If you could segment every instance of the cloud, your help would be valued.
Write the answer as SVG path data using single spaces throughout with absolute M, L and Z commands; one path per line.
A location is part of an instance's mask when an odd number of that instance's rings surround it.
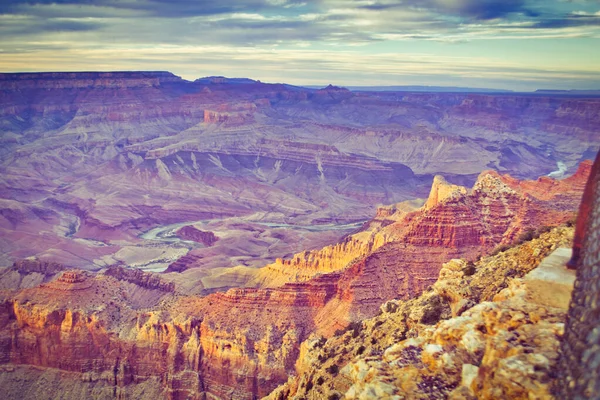
M 18 13 L 48 10 L 53 6 L 59 6 L 66 10 L 77 12 L 76 8 L 81 7 L 93 13 L 93 8 L 132 11 L 156 17 L 173 18 L 181 18 L 206 15 L 215 15 L 228 13 L 241 12 L 269 11 L 297 7 L 306 4 L 297 0 L 203 0 L 199 1 L 193 0 L 32 0 L 3 0 L 0 6 L 0 13 Z
M 11 18 L 4 17 L 0 18 L 0 35 L 6 40 L 11 37 L 33 37 L 37 35 L 44 35 L 50 33 L 78 33 L 94 31 L 100 29 L 104 26 L 101 22 L 86 20 L 66 19 L 62 18 L 56 19 L 42 19 L 34 17 L 22 16 L 21 17 Z
M 31 60 L 43 60 L 47 70 L 65 70 L 65 64 L 68 70 L 125 70 L 129 69 L 146 70 L 168 70 L 191 79 L 216 73 L 228 76 L 247 76 L 269 82 L 284 82 L 296 84 L 322 84 L 333 83 L 345 85 L 442 84 L 457 84 L 508 87 L 526 89 L 533 89 L 548 85 L 554 87 L 559 83 L 568 87 L 600 87 L 600 78 L 596 72 L 579 68 L 558 70 L 536 66 L 516 65 L 512 63 L 488 57 L 444 56 L 420 53 L 396 53 L 366 54 L 360 51 L 290 50 L 275 50 L 200 45 L 196 46 L 159 46 L 148 48 L 121 46 L 110 49 L 89 48 L 85 49 L 64 49 L 60 51 L 43 51 L 37 54 L 27 53 L 3 54 L 3 70 L 10 70 L 11 66 L 27 65 L 34 70 L 39 70 Z
M 526 8 L 524 0 L 431 0 L 432 8 L 441 12 L 445 12 L 465 17 L 481 20 L 485 20 L 501 18 L 513 13 L 525 13 L 530 15 L 534 13 Z
M 457 16 L 477 20 L 486 20 L 504 17 L 513 13 L 523 13 L 529 15 L 536 15 L 536 13 L 525 6 L 525 0 L 411 0 L 407 1 L 379 1 L 361 5 L 358 8 L 369 10 L 380 11 L 387 11 L 397 9 L 402 9 L 408 7 L 426 9 L 441 14 Z
M 533 28 L 544 29 L 555 29 L 577 27 L 589 27 L 600 26 L 600 12 L 593 13 L 579 12 L 574 12 L 564 17 L 543 19 L 535 22 L 532 26 Z
M 478 38 L 471 33 L 477 31 L 485 37 L 504 29 L 513 36 L 527 36 L 534 30 L 596 27 L 598 22 L 592 5 L 585 2 L 567 3 L 556 0 L 317 0 L 310 2 L 295 0 L 41 0 L 34 1 L 4 0 L 0 6 L 0 15 L 38 18 L 37 23 L 27 22 L 32 32 L 26 33 L 26 27 L 4 31 L 9 37 L 21 34 L 29 36 L 42 32 L 103 30 L 112 41 L 122 42 L 137 40 L 143 43 L 181 43 L 200 39 L 212 43 L 247 45 L 270 45 L 299 42 L 307 43 L 316 42 L 358 45 L 393 37 L 397 40 L 438 40 L 455 43 Z M 527 23 L 527 29 L 515 30 L 511 22 Z M 567 12 L 559 12 L 557 6 L 560 2 Z
M 395 79 L 394 75 L 440 77 L 534 81 L 538 74 L 544 79 L 562 79 L 581 82 L 591 79 L 589 72 L 582 72 L 574 59 L 549 71 L 544 70 L 542 61 L 521 67 L 517 57 L 513 57 L 512 65 L 498 65 L 476 55 L 488 50 L 476 42 L 498 40 L 530 39 L 540 41 L 557 39 L 600 38 L 599 7 L 597 2 L 550 0 L 205 0 L 72 0 L 38 1 L 4 0 L 0 2 L 0 70 L 43 69 L 53 66 L 57 69 L 172 69 L 191 78 L 202 74 L 196 65 L 206 67 L 205 75 L 218 74 L 249 75 L 263 80 L 293 78 L 299 80 L 346 78 L 363 80 L 364 84 L 377 84 L 371 79 Z M 402 50 L 395 54 L 388 49 L 434 45 L 444 46 L 450 43 L 457 48 L 472 48 L 470 64 L 467 59 L 406 57 Z

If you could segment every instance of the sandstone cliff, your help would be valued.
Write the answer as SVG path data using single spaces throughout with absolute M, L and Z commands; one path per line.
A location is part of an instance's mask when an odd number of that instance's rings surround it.
M 540 261 L 561 246 L 569 246 L 573 233 L 573 228 L 558 228 L 531 241 L 492 257 L 485 257 L 474 263 L 457 259 L 445 264 L 436 283 L 419 297 L 408 301 L 390 301 L 383 305 L 379 316 L 356 323 L 328 339 L 312 336 L 303 344 L 297 367 L 298 374 L 267 397 L 271 399 L 375 398 L 388 399 L 407 397 L 417 399 L 446 398 L 467 399 L 526 398 L 552 398 L 552 387 L 566 311 L 574 276 L 557 284 L 545 280 L 544 273 L 524 276 L 539 266 Z M 568 253 L 560 258 L 563 265 L 568 259 Z M 548 296 L 547 290 L 559 290 L 552 296 Z
M 397 269 L 402 265 L 422 272 L 429 269 L 436 270 L 435 266 L 451 255 L 469 257 L 491 250 L 498 245 L 510 243 L 529 230 L 542 226 L 555 226 L 572 219 L 580 201 L 584 186 L 590 171 L 590 162 L 584 161 L 574 175 L 563 180 L 542 177 L 536 181 L 522 181 L 489 170 L 481 174 L 471 190 L 461 186 L 450 184 L 441 176 L 435 176 L 428 199 L 421 208 L 421 202 L 410 201 L 379 209 L 376 218 L 369 222 L 362 231 L 346 237 L 344 241 L 315 251 L 306 251 L 295 255 L 290 259 L 281 259 L 257 271 L 254 279 L 248 282 L 247 286 L 273 287 L 280 286 L 288 282 L 302 282 L 320 274 L 341 270 L 364 258 L 367 263 L 377 254 L 382 254 L 383 259 L 393 258 L 403 260 L 395 264 Z M 431 280 L 431 276 L 422 275 L 422 279 Z M 419 250 L 427 247 L 427 251 Z

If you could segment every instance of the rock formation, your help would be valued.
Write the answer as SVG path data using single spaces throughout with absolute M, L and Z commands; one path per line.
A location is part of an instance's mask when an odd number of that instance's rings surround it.
M 342 88 L 329 87 L 319 90 L 216 77 L 189 82 L 164 72 L 0 74 L 0 265 L 11 267 L 0 273 L 0 384 L 6 392 L 43 397 L 38 385 L 45 381 L 51 391 L 72 387 L 71 398 L 252 398 L 264 396 L 288 378 L 308 350 L 299 344 L 315 333 L 329 337 L 355 322 L 375 316 L 381 304 L 396 298 L 389 309 L 424 293 L 410 320 L 426 326 L 441 316 L 462 316 L 477 298 L 491 299 L 520 267 L 512 264 L 480 286 L 476 294 L 465 293 L 452 285 L 437 285 L 437 292 L 425 291 L 436 282 L 443 264 L 456 257 L 469 260 L 444 270 L 443 276 L 460 275 L 478 256 L 533 235 L 531 230 L 568 221 L 576 209 L 590 166 L 584 163 L 572 177 L 559 181 L 546 177 L 560 160 L 570 173 L 598 144 L 598 99 L 537 95 L 374 93 L 357 94 Z M 547 254 L 551 246 L 538 246 L 517 262 L 527 266 Z M 178 239 L 170 233 L 193 224 L 199 231 L 183 228 L 177 233 L 212 245 L 203 246 Z M 169 269 L 161 276 L 124 266 Z M 363 229 L 335 230 L 337 224 L 363 223 Z M 522 307 L 518 304 L 498 299 L 497 307 Z M 488 309 L 470 315 L 477 321 Z M 444 372 L 458 383 L 456 371 Z M 426 203 L 406 199 L 427 197 Z M 550 357 L 554 348 L 542 349 Z M 438 385 L 434 379 L 422 387 Z
M 576 227 L 573 246 L 573 256 L 569 263 L 569 267 L 575 269 L 581 260 L 581 249 L 583 244 L 589 216 L 592 210 L 592 205 L 594 201 L 595 189 L 595 178 L 593 177 L 600 175 L 600 164 L 599 160 L 600 154 L 596 156 L 596 160 L 593 167 L 590 171 L 590 178 L 584 190 L 583 197 L 580 205 L 576 222 Z
M 323 221 L 361 221 L 372 216 L 377 206 L 428 195 L 432 175 L 442 173 L 453 184 L 470 187 L 479 171 L 490 168 L 522 178 L 533 178 L 553 172 L 558 161 L 565 165 L 569 173 L 600 144 L 596 131 L 599 102 L 596 98 L 565 97 L 549 94 L 532 96 L 475 94 L 385 92 L 356 93 L 332 86 L 317 90 L 247 80 L 212 77 L 189 82 L 167 72 L 117 72 L 105 73 L 0 74 L 0 159 L 1 163 L 0 236 L 0 266 L 10 266 L 14 261 L 29 257 L 96 270 L 122 261 L 116 253 L 136 249 L 141 257 L 149 244 L 138 240 L 141 234 L 160 225 L 263 213 L 264 221 L 309 225 Z M 264 264 L 277 257 L 304 250 L 301 246 L 271 257 L 268 245 L 254 251 L 254 258 L 267 253 Z M 206 267 L 203 262 L 211 257 L 203 257 L 193 266 Z M 237 265 L 234 255 L 223 265 Z
M 461 186 L 449 184 L 444 178 L 443 176 L 437 175 L 434 178 L 430 194 L 424 206 L 427 210 L 446 200 L 455 197 L 459 197 L 467 193 L 467 189 Z
M 185 226 L 175 231 L 176 235 L 185 240 L 191 240 L 196 242 L 201 243 L 206 246 L 212 246 L 218 239 L 213 232 L 208 232 L 202 231 L 192 226 Z
M 110 266 L 103 274 L 116 278 L 117 280 L 130 282 L 138 286 L 148 289 L 154 289 L 166 292 L 175 292 L 175 284 L 171 282 L 166 282 L 159 276 L 155 274 L 145 272 L 138 269 L 134 269 L 117 266 Z
M 318 250 L 296 254 L 290 259 L 277 261 L 257 271 L 256 276 L 248 285 L 274 287 L 289 282 L 305 281 L 319 274 L 342 270 L 356 261 L 376 264 L 383 260 L 392 259 L 396 270 L 404 268 L 417 270 L 422 284 L 429 284 L 437 278 L 437 268 L 448 257 L 472 257 L 484 251 L 490 251 L 499 244 L 510 244 L 530 229 L 564 223 L 572 219 L 590 170 L 590 164 L 586 160 L 572 177 L 559 181 L 550 178 L 533 181 L 519 181 L 507 175 L 500 175 L 492 171 L 482 173 L 471 190 L 461 186 L 450 184 L 441 177 L 435 177 L 429 197 L 422 207 L 417 207 L 422 203 L 406 202 L 379 210 L 376 218 L 361 231 L 348 237 L 342 242 Z M 433 274 L 427 277 L 426 270 Z
M 254 122 L 254 117 L 253 115 L 257 108 L 256 104 L 250 103 L 243 103 L 239 104 L 225 104 L 217 106 L 214 110 L 205 109 L 204 114 L 204 123 L 222 123 L 226 122 L 232 124 L 241 124 Z M 260 104 L 264 105 L 266 103 L 261 101 Z M 267 99 L 267 104 L 269 104 Z
M 56 263 L 42 261 L 35 259 L 26 259 L 17 261 L 9 268 L 0 271 L 0 289 L 9 290 L 16 290 L 40 285 L 51 280 L 63 271 L 70 269 L 70 267 Z
M 482 252 L 490 251 L 499 243 L 510 243 L 517 236 L 540 221 L 557 223 L 568 218 L 576 207 L 577 189 L 573 190 L 571 207 L 555 210 L 552 206 L 553 197 L 538 199 L 520 189 L 525 183 L 493 173 L 483 173 L 471 190 L 453 189 L 458 194 L 451 196 L 438 196 L 448 192 L 438 178 L 435 206 L 419 208 L 419 202 L 401 203 L 380 212 L 378 216 L 340 244 L 279 263 L 281 275 L 271 265 L 259 271 L 269 271 L 276 278 L 261 284 L 269 288 L 235 288 L 205 296 L 183 295 L 177 287 L 180 281 L 122 267 L 113 267 L 100 274 L 74 273 L 28 289 L 2 292 L 3 300 L 0 333 L 1 354 L 5 363 L 59 369 L 85 375 L 92 383 L 85 390 L 113 388 L 118 396 L 128 396 L 143 387 L 152 388 L 152 396 L 200 398 L 205 395 L 246 399 L 266 395 L 294 373 L 297 360 L 303 359 L 304 349 L 299 345 L 314 333 L 329 336 L 358 320 L 373 317 L 384 303 L 392 299 L 410 299 L 418 296 L 436 282 L 444 262 L 459 257 L 474 258 Z M 480 299 L 490 299 L 517 275 L 547 255 L 568 234 L 561 230 L 547 234 L 517 251 L 503 253 L 478 263 L 477 287 L 471 293 L 462 291 L 464 284 L 436 284 L 436 294 L 425 292 L 426 305 L 413 311 L 411 318 L 421 324 L 431 324 L 442 315 L 460 315 Z M 455 274 L 472 276 L 467 262 L 454 267 L 449 263 L 441 276 L 449 278 Z M 581 174 L 562 185 L 578 185 Z M 13 371 L 19 375 L 22 367 L 17 365 Z M 535 182 L 526 186 L 534 193 Z M 563 204 L 570 204 L 567 197 L 561 196 Z M 497 260 L 503 260 L 502 270 L 497 267 Z
M 268 399 L 378 398 L 387 399 L 404 397 L 418 399 L 445 398 L 475 399 L 512 398 L 552 398 L 552 386 L 559 356 L 559 341 L 564 329 L 563 323 L 570 294 L 569 283 L 547 281 L 547 273 L 534 274 L 542 259 L 560 247 L 570 245 L 573 228 L 559 228 L 493 257 L 485 257 L 473 264 L 464 260 L 453 260 L 445 264 L 436 283 L 419 297 L 408 301 L 390 301 L 381 306 L 381 315 L 351 325 L 328 339 L 313 335 L 303 344 L 297 368 L 298 374 L 269 395 Z M 566 291 L 562 298 L 548 296 L 547 290 L 561 290 L 564 286 Z M 568 274 L 562 265 L 549 267 L 555 275 L 556 268 Z M 565 264 L 569 256 L 563 255 L 559 262 Z

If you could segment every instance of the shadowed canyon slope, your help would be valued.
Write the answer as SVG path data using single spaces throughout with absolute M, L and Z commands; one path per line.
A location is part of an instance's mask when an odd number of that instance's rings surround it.
M 481 171 L 489 168 L 521 178 L 574 172 L 577 163 L 597 149 L 600 99 L 549 95 L 385 92 L 354 92 L 331 86 L 319 90 L 225 78 L 205 78 L 189 83 L 167 72 L 0 74 L 0 264 L 6 266 L 28 257 L 94 270 L 117 263 L 155 270 L 185 271 L 188 280 L 210 279 L 223 268 L 236 267 L 241 273 L 295 253 L 334 243 L 354 229 L 326 229 L 327 224 L 350 224 L 369 219 L 378 205 L 427 196 L 432 176 L 441 172 L 452 183 L 470 186 Z M 210 245 L 177 236 L 176 230 L 185 226 L 214 234 L 217 241 Z M 156 238 L 146 235 L 154 229 L 161 230 Z
M 385 301 L 415 297 L 436 281 L 443 263 L 458 257 L 472 259 L 502 243 L 512 243 L 530 228 L 559 224 L 571 219 L 577 207 L 592 163 L 585 161 L 573 176 L 562 180 L 543 178 L 533 181 L 523 181 L 491 171 L 481 173 L 471 189 L 451 184 L 436 176 L 427 201 L 411 201 L 380 208 L 376 217 L 338 244 L 315 251 L 302 253 L 249 273 L 245 284 L 263 286 L 255 288 L 237 288 L 204 296 L 183 294 L 173 274 L 160 275 L 114 266 L 100 273 L 64 269 L 61 265 L 24 260 L 3 271 L 0 280 L 2 300 L 0 308 L 0 358 L 3 375 L 15 377 L 8 389 L 16 391 L 22 381 L 34 389 L 41 381 L 61 376 L 53 390 L 61 391 L 60 385 L 69 382 L 75 397 L 135 397 L 200 398 L 207 394 L 223 398 L 249 399 L 266 395 L 293 374 L 301 349 L 300 344 L 314 332 L 329 336 L 352 321 L 374 316 Z M 528 257 L 539 260 L 551 250 L 542 246 Z

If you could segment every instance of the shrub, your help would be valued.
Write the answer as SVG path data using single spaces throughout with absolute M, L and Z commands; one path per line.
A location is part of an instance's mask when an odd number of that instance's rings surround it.
M 334 376 L 338 374 L 339 370 L 339 368 L 337 364 L 333 364 L 331 365 L 325 369 L 326 371 L 327 372 Z
M 324 350 L 323 353 L 318 356 L 318 360 L 322 363 L 323 363 L 330 358 L 335 354 L 335 350 L 333 349 L 326 349 L 328 350 Z
M 471 276 L 475 274 L 476 270 L 475 263 L 472 261 L 468 261 L 466 265 L 463 269 L 462 272 L 463 272 L 465 276 Z
M 398 309 L 398 305 L 397 304 L 390 301 L 385 304 L 385 311 L 388 313 L 393 313 L 397 312 Z M 381 311 L 380 309 L 380 313 L 381 315 Z
M 313 383 L 310 379 L 306 384 L 306 389 L 305 389 L 307 392 L 311 390 L 313 387 Z
M 353 322 L 348 326 L 348 330 L 351 330 L 352 332 L 352 337 L 355 338 L 359 336 L 362 329 L 362 322 Z
M 334 336 L 338 337 L 339 336 L 343 335 L 345 333 L 345 329 L 338 329 L 334 332 Z
M 331 354 L 329 352 L 325 352 L 327 353 L 319 354 L 318 359 L 321 363 L 323 363 L 331 357 Z
M 550 226 L 544 226 L 540 228 L 539 228 L 537 232 L 537 235 L 538 237 L 543 234 L 551 231 L 554 227 Z
M 498 246 L 489 254 L 492 256 L 498 255 L 498 254 L 507 250 L 510 249 L 511 246 L 510 246 L 506 244 L 503 244 Z
M 529 228 L 519 236 L 515 244 L 521 244 L 527 241 L 529 241 L 537 237 L 536 232 L 533 228 Z

